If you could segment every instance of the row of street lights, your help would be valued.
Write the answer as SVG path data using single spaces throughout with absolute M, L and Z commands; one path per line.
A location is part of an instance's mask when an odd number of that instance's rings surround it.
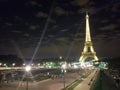
M 4 63 L 0 63 L 0 66 L 7 66 L 7 64 L 6 63 L 2 64 Z M 12 63 L 13 68 L 16 64 L 14 63 Z

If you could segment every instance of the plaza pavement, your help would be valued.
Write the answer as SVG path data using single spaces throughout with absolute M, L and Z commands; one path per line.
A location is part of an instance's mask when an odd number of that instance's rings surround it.
M 63 88 L 64 87 L 63 78 L 57 78 L 53 79 L 49 79 L 38 82 L 30 82 L 32 83 L 28 82 L 30 83 L 27 85 L 29 85 L 28 90 L 59 90 Z M 2 84 L 2 88 L 1 86 L 0 90 L 26 90 L 26 82 L 13 82 L 8 84 L 6 83 Z M 66 74 L 65 77 L 65 85 L 67 86 L 68 85 L 75 80 L 81 76 L 77 73 L 73 73 L 71 74 Z

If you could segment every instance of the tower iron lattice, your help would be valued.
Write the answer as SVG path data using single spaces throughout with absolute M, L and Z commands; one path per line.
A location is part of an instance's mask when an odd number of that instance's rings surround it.
M 89 21 L 89 17 L 87 13 L 86 14 L 86 31 L 85 42 L 83 51 L 81 56 L 79 60 L 80 62 L 84 62 L 88 57 L 94 58 L 95 61 L 98 61 L 98 57 L 96 56 L 96 52 L 94 51 L 93 44 L 91 40 L 90 30 Z

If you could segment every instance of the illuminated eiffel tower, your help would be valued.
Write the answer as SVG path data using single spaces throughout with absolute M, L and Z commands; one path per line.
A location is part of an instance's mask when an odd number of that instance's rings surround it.
M 97 55 L 96 57 L 96 52 L 94 51 L 93 44 L 91 40 L 90 32 L 89 21 L 89 17 L 87 13 L 86 14 L 86 35 L 84 47 L 82 54 L 79 60 L 80 62 L 84 62 L 88 57 L 94 58 L 95 61 L 99 60 L 98 59 Z

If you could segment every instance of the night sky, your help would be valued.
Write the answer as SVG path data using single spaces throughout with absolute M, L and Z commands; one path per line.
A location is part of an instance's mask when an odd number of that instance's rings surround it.
M 119 51 L 120 53 L 120 0 L 0 0 L 0 54 L 3 55 L 14 54 L 19 56 L 22 58 L 33 58 L 31 59 L 40 58 L 52 58 L 61 56 L 69 58 L 78 58 L 80 57 L 83 50 L 85 38 L 85 17 L 86 11 L 88 12 L 90 19 L 90 27 L 92 40 L 94 48 L 98 57 L 98 58 L 105 57 L 118 57 L 120 56 Z

